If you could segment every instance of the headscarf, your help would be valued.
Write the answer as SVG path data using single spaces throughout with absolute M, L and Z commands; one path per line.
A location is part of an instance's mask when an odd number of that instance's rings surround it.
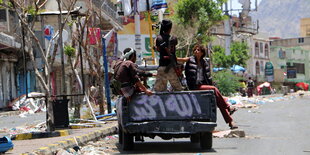
M 129 60 L 129 57 L 134 53 L 134 49 L 132 48 L 130 48 L 131 50 L 125 54 L 123 56 L 124 61 L 125 60 Z

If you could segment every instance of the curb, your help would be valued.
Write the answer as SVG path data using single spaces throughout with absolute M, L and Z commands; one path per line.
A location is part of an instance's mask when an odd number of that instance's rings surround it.
M 37 154 L 44 155 L 54 155 L 58 149 L 64 149 L 71 148 L 78 145 L 83 145 L 87 144 L 87 142 L 91 141 L 95 141 L 100 139 L 101 138 L 106 136 L 117 132 L 117 127 L 115 124 L 114 126 L 105 128 L 100 130 L 95 131 L 81 136 L 76 136 L 74 140 L 74 138 L 69 138 L 62 141 L 58 141 L 58 142 L 52 144 L 48 144 L 48 146 L 37 149 L 32 152 L 21 153 L 23 154 L 21 155 L 39 155 Z
M 70 135 L 72 132 L 68 130 L 56 130 L 58 131 L 48 132 L 36 132 L 26 133 L 14 135 L 11 138 L 11 140 L 26 140 L 30 139 L 45 138 L 53 137 L 66 136 Z

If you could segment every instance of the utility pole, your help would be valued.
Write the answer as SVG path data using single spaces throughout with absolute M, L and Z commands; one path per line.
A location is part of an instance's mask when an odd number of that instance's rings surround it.
M 153 35 L 152 30 L 152 23 L 151 18 L 150 7 L 149 0 L 146 0 L 147 4 L 148 19 L 149 29 L 150 43 L 150 47 L 152 54 L 152 60 L 154 66 L 155 64 L 155 55 L 153 47 L 153 38 L 152 33 Z
M 140 14 L 138 12 L 138 0 L 135 0 L 134 3 L 134 13 L 135 29 L 135 49 L 137 53 L 138 58 L 137 59 L 137 63 L 139 66 L 142 62 L 142 58 L 141 45 L 141 39 L 140 22 Z
M 230 17 L 228 8 L 228 4 L 226 1 L 225 6 L 225 15 L 229 16 L 228 17 L 228 19 L 224 20 L 224 30 L 226 35 L 225 36 L 225 55 L 229 55 L 231 54 L 230 47 L 232 34 L 231 30 L 230 21 Z

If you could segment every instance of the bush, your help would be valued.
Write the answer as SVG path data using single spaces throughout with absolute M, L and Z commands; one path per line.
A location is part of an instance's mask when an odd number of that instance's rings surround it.
M 229 70 L 222 70 L 224 71 L 219 71 L 213 74 L 213 80 L 215 83 L 215 85 L 224 96 L 229 96 L 236 92 L 240 87 L 241 86 L 238 80 L 241 78 L 235 75 Z

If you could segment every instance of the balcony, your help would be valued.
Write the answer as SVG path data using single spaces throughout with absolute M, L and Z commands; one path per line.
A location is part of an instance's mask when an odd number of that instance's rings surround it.
M 253 35 L 255 35 L 259 32 L 258 31 L 256 28 L 246 27 L 238 27 L 236 30 L 237 33 L 245 33 Z
M 121 18 L 119 18 L 117 13 L 117 9 L 116 5 L 109 0 L 104 0 L 106 1 L 100 0 L 93 0 L 93 5 L 97 7 L 102 14 L 104 18 L 112 24 L 115 28 L 120 29 L 122 28 L 122 22 Z

